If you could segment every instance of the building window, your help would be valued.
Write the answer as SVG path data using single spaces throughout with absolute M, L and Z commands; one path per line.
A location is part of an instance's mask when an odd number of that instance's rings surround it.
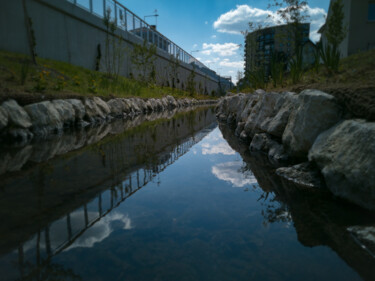
M 375 21 L 375 3 L 369 3 L 368 16 L 368 20 L 371 21 Z

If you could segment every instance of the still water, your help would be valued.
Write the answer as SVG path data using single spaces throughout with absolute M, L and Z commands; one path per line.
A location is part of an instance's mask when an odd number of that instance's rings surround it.
M 39 142 L 20 148 L 4 148 L 0 158 L 5 162 L 0 169 L 0 280 L 375 280 L 375 257 L 370 245 L 351 229 L 371 229 L 375 221 L 374 215 L 337 200 L 324 191 L 304 190 L 280 180 L 262 156 L 250 155 L 245 147 L 239 143 L 227 127 L 216 124 L 213 109 L 201 109 L 191 112 L 187 112 L 156 119 L 117 123 Z

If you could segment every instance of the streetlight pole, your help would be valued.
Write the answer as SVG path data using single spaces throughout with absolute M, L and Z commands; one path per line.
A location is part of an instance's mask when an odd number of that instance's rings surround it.
M 157 19 L 159 15 L 157 14 L 157 10 L 156 8 L 153 15 L 150 15 L 144 16 L 144 21 L 146 21 L 146 18 L 149 17 L 155 17 L 156 21 L 156 23 L 155 28 L 157 25 Z

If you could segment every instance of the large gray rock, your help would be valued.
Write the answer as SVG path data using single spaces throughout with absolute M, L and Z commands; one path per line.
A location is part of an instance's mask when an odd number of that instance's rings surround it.
M 106 116 L 101 110 L 98 106 L 96 102 L 92 99 L 85 99 L 83 103 L 85 107 L 85 117 L 83 118 L 89 122 L 94 123 L 99 119 L 105 119 Z M 111 110 L 108 107 L 109 111 Z
M 288 122 L 282 137 L 282 141 L 286 149 L 291 156 L 295 158 L 305 158 L 308 152 L 318 135 L 324 131 L 330 128 L 340 121 L 341 117 L 341 109 L 337 104 L 334 97 L 332 96 L 317 90 L 304 90 L 298 97 L 298 104 L 295 110 L 290 114 Z
M 315 188 L 324 188 L 324 181 L 319 171 L 315 166 L 308 162 L 306 162 L 290 167 L 281 167 L 276 170 L 276 174 L 282 177 L 287 180 L 304 187 Z
M 111 112 L 110 108 L 109 108 L 108 104 L 98 97 L 94 97 L 93 100 L 101 111 L 105 116 L 109 115 Z
M 36 103 L 25 106 L 24 108 L 30 117 L 32 122 L 32 130 L 35 134 L 40 135 L 45 135 L 51 132 L 51 131 L 58 130 L 58 131 L 62 130 L 64 123 L 59 113 L 51 102 L 47 101 L 43 101 L 45 102 Z
M 81 101 L 77 99 L 66 99 L 68 100 L 64 100 L 72 105 L 75 112 L 76 121 L 82 120 L 84 118 L 85 114 L 85 107 Z
M 288 122 L 289 117 L 291 113 L 297 105 L 297 94 L 289 92 L 279 93 L 280 97 L 276 102 L 275 107 L 276 115 L 272 117 L 265 119 L 260 126 L 261 129 L 270 134 L 277 137 L 281 138 Z
M 17 104 L 17 102 L 13 100 L 8 100 L 10 101 L 7 101 L 2 104 L 2 108 L 6 110 L 8 114 L 8 119 L 9 125 L 13 125 L 13 126 L 21 128 L 26 129 L 32 126 L 31 120 L 29 116 L 25 110 Z
M 250 94 L 252 95 L 248 95 L 248 99 L 246 105 L 242 111 L 238 121 L 241 122 L 246 122 L 250 114 L 254 107 L 257 103 L 259 101 L 259 97 L 261 97 L 257 94 Z
M 244 129 L 247 135 L 251 137 L 257 133 L 262 132 L 266 132 L 266 126 L 265 124 L 269 123 L 272 119 L 278 112 L 276 106 L 278 102 L 281 97 L 281 95 L 277 93 L 265 93 L 260 95 L 259 101 L 256 103 L 246 121 L 245 127 Z
M 64 100 L 55 100 L 51 102 L 60 115 L 61 121 L 62 119 L 63 124 L 67 125 L 72 126 L 76 120 L 76 117 L 74 108 L 72 104 Z
M 309 153 L 309 160 L 315 162 L 320 169 L 325 179 L 327 186 L 331 191 L 335 195 L 346 199 L 363 207 L 374 210 L 375 204 L 375 123 L 366 122 L 363 120 L 346 120 L 318 136 Z
M 173 109 L 177 107 L 178 107 L 178 103 L 176 101 L 174 97 L 169 95 L 169 96 L 166 97 L 168 103 L 168 107 L 169 109 Z
M 123 117 L 125 112 L 126 110 L 127 112 L 127 104 L 120 98 L 116 98 L 108 101 L 107 103 L 110 109 L 111 113 L 112 116 L 117 117 Z
M 8 124 L 8 113 L 6 109 L 4 109 L 1 105 L 0 108 L 0 130 L 1 130 L 7 126 Z

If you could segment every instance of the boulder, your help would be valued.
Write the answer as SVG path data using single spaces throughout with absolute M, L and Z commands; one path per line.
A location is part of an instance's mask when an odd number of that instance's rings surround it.
M 305 90 L 299 94 L 296 108 L 291 113 L 286 127 L 282 137 L 282 141 L 289 155 L 290 155 L 294 158 L 306 158 L 308 152 L 318 135 L 324 131 L 330 128 L 339 122 L 341 118 L 341 109 L 336 102 L 335 98 L 332 96 L 317 90 Z
M 8 113 L 6 109 L 4 109 L 1 105 L 0 108 L 0 130 L 1 130 L 7 126 L 8 124 Z
M 85 120 L 91 123 L 95 123 L 97 119 L 105 119 L 106 116 L 105 115 L 98 106 L 96 102 L 92 99 L 87 99 L 89 98 L 85 99 L 83 103 L 85 107 L 85 117 L 84 115 Z M 109 111 L 111 110 L 108 107 Z
M 324 132 L 317 138 L 309 152 L 308 156 L 310 161 L 314 161 L 320 169 L 325 179 L 328 189 L 335 195 L 339 197 L 344 198 L 365 208 L 375 210 L 375 175 L 374 171 L 375 167 L 375 123 L 362 120 L 347 120 L 338 124 L 329 130 Z
M 257 94 L 250 94 L 252 95 L 248 95 L 248 99 L 246 105 L 242 111 L 240 116 L 239 117 L 238 121 L 241 122 L 246 122 L 246 121 L 248 118 L 255 105 L 256 105 L 259 100 L 260 96 Z
M 81 101 L 77 99 L 66 99 L 68 100 L 64 100 L 72 105 L 75 112 L 76 121 L 79 121 L 83 119 L 85 115 L 85 107 Z
M 31 120 L 29 116 L 25 110 L 21 107 L 19 106 L 15 100 L 10 100 L 8 101 L 7 101 L 2 104 L 2 108 L 6 110 L 8 115 L 8 121 L 9 125 L 13 125 L 13 126 L 25 129 L 30 128 L 32 125 Z
M 63 120 L 53 104 L 49 101 L 43 101 L 45 102 L 36 103 L 25 106 L 24 108 L 30 117 L 32 122 L 32 131 L 37 135 L 46 135 L 55 130 L 59 131 L 63 129 L 63 124 L 64 124 Z
M 277 114 L 277 110 L 276 105 L 278 101 L 281 97 L 279 93 L 265 93 L 260 95 L 259 96 L 259 101 L 256 103 L 246 121 L 245 127 L 244 129 L 247 135 L 251 137 L 257 133 L 266 132 L 264 124 L 269 122 Z
M 260 133 L 262 134 L 256 134 L 253 138 L 249 147 L 251 151 L 260 151 L 268 153 L 268 152 L 273 145 L 278 143 L 272 139 L 271 136 L 265 133 Z
M 324 180 L 321 175 L 318 169 L 312 164 L 308 162 L 303 163 L 289 167 L 284 167 L 276 169 L 276 174 L 287 180 L 302 186 L 312 188 L 324 188 Z
M 154 99 L 148 99 L 146 102 L 147 113 L 148 111 L 149 113 L 154 111 L 155 106 L 156 108 L 154 101 Z
M 126 110 L 125 108 L 125 104 L 121 98 L 116 98 L 108 101 L 107 103 L 110 109 L 111 115 L 115 117 L 123 117 Z
M 268 158 L 272 164 L 276 165 L 280 165 L 281 164 L 286 163 L 289 161 L 289 157 L 284 148 L 283 145 L 275 141 L 274 141 L 270 147 L 268 153 Z
M 288 122 L 289 117 L 291 113 L 297 105 L 297 94 L 289 92 L 280 93 L 280 98 L 276 102 L 275 106 L 276 116 L 268 118 L 262 122 L 260 128 L 266 132 L 276 137 L 281 138 Z
M 74 108 L 72 104 L 64 100 L 55 100 L 51 102 L 60 115 L 61 121 L 62 119 L 63 124 L 70 126 L 74 124 L 76 120 L 75 112 Z
M 108 105 L 108 104 L 98 97 L 94 97 L 93 100 L 104 115 L 105 117 L 111 113 L 111 111 Z
M 178 107 L 178 105 L 174 97 L 169 95 L 169 96 L 166 97 L 168 103 L 168 107 L 169 109 L 173 109 L 177 107 Z

